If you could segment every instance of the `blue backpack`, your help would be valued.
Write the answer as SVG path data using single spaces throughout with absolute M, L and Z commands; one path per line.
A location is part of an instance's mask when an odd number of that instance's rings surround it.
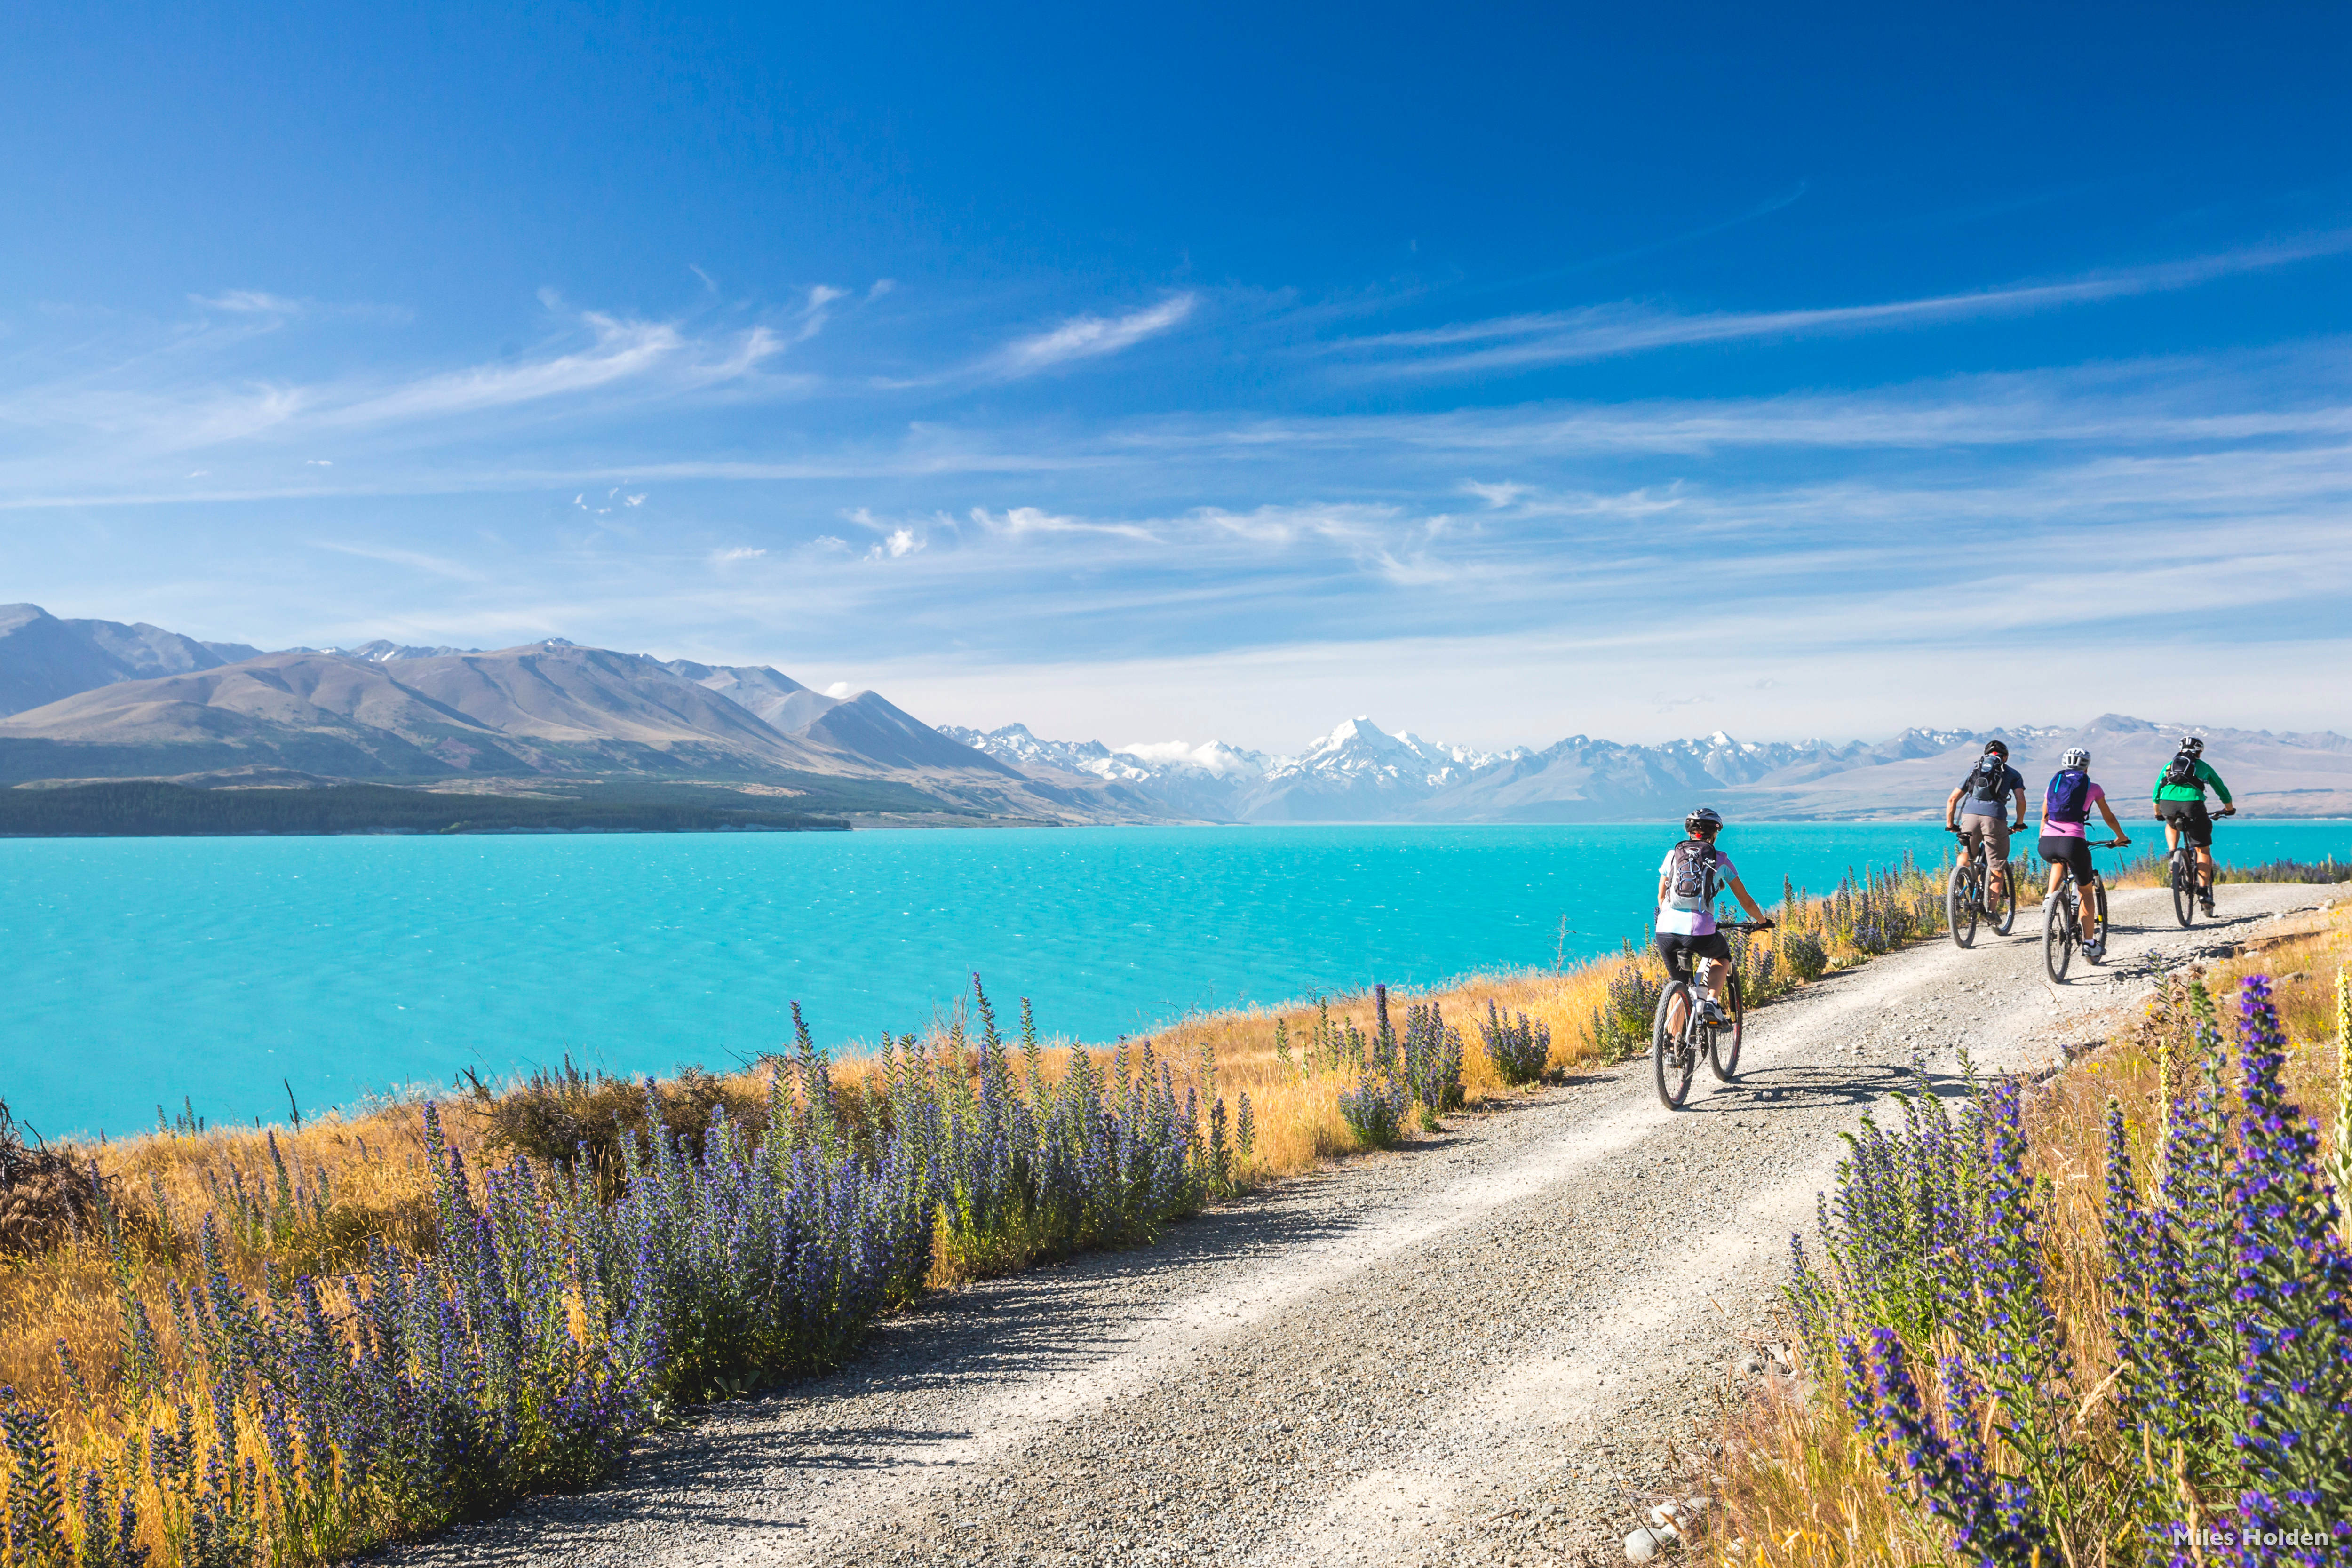
M 2079 769 L 2063 769 L 2051 779 L 2045 796 L 2045 816 L 2053 822 L 2075 824 L 2085 823 L 2088 818 L 2090 782 L 2086 771 Z

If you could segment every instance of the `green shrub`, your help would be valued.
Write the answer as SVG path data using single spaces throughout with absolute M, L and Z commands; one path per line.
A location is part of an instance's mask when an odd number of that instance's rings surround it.
M 1413 1100 L 1410 1090 L 1392 1078 L 1367 1076 L 1353 1089 L 1339 1095 L 1339 1106 L 1344 1120 L 1360 1142 L 1371 1149 L 1393 1147 L 1402 1134 L 1405 1119 Z
M 1778 944 L 1778 950 L 1790 973 L 1799 981 L 1809 982 L 1819 978 L 1828 969 L 1829 958 L 1827 947 L 1819 937 L 1810 932 L 1795 931 L 1785 935 Z

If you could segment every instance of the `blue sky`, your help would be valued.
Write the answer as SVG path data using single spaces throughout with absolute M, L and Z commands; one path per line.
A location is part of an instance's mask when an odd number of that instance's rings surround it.
M 1764 10 L 1747 6 L 552 8 L 99 6 L 18 7 L 0 65 L 0 597 L 272 646 L 395 638 L 497 647 L 548 635 L 876 686 L 929 719 L 1128 742 L 1182 738 L 1291 749 L 1350 713 L 1465 743 L 1541 745 L 1564 734 L 1878 735 L 1907 723 L 2069 722 L 2106 710 L 2280 728 L 2352 728 L 2343 698 L 2351 577 L 2352 12 L 2323 6 Z

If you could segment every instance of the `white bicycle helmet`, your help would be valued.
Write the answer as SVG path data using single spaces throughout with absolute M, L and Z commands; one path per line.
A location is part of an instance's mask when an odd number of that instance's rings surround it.
M 2201 737 L 2194 734 L 2184 734 L 2179 742 L 2179 749 L 2193 755 L 2200 753 L 2204 748 L 2205 742 Z
M 2065 768 L 2085 768 L 2090 764 L 2091 755 L 2085 748 L 2074 747 L 2067 750 L 2063 754 L 2061 765 Z

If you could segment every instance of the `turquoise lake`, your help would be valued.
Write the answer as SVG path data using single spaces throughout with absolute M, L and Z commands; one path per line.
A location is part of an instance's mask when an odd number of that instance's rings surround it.
M 1006 1019 L 1028 994 L 1045 1031 L 1096 1040 L 1150 1030 L 1191 1010 L 1275 1002 L 1379 981 L 1418 987 L 1475 971 L 1541 965 L 1593 954 L 1644 930 L 1656 862 L 1678 833 L 1658 824 L 1599 826 L 1104 828 L 809 834 L 0 841 L 0 1098 L 45 1134 L 135 1131 L 187 1100 L 212 1121 L 284 1120 L 288 1081 L 306 1113 L 394 1086 L 572 1059 L 622 1072 L 666 1071 L 684 1062 L 725 1068 L 790 1039 L 789 1003 L 799 1000 L 821 1041 L 843 1047 L 927 1025 L 980 972 Z M 1926 824 L 1735 825 L 1722 841 L 1759 899 L 1770 902 L 1786 875 L 1819 891 L 1852 867 L 1941 856 L 1948 836 Z M 2231 861 L 2352 855 L 2352 824 L 2225 823 L 2218 846 Z

